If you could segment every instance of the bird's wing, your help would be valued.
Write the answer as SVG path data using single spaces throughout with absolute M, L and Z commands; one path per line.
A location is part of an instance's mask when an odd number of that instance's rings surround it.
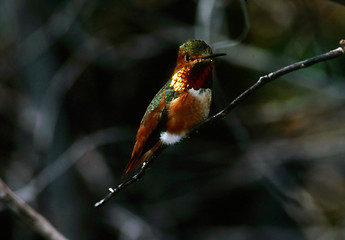
M 158 148 L 161 144 L 159 139 L 160 137 L 160 133 L 165 130 L 167 119 L 167 107 L 172 98 L 169 96 L 172 95 L 172 89 L 168 86 L 169 81 L 156 95 L 148 107 L 142 120 L 141 119 L 141 124 L 137 133 L 135 145 L 133 149 L 130 161 L 129 161 L 125 170 L 125 174 L 136 168 L 141 166 L 143 162 L 147 160 Z

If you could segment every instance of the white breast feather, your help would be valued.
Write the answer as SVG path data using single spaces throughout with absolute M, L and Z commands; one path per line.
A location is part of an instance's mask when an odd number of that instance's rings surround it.
M 164 144 L 168 145 L 172 145 L 177 143 L 182 139 L 184 135 L 172 134 L 171 134 L 167 132 L 161 132 L 160 138 L 163 143 Z

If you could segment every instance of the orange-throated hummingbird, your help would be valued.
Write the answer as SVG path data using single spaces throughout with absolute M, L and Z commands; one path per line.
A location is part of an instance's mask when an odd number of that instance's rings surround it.
M 142 119 L 137 133 L 136 140 L 132 153 L 131 158 L 125 170 L 125 174 L 134 169 L 139 167 L 152 156 L 155 152 L 162 144 L 171 145 L 178 142 L 189 133 L 192 128 L 206 119 L 209 113 L 211 101 L 211 92 L 212 78 L 213 60 L 215 57 L 227 55 L 223 53 L 213 53 L 211 48 L 205 41 L 199 40 L 189 40 L 179 47 L 177 62 L 172 76 L 155 96 L 149 105 Z

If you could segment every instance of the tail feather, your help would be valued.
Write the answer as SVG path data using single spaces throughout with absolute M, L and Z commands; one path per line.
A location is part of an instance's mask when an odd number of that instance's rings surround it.
M 127 166 L 124 174 L 126 175 L 127 174 L 132 170 L 134 169 L 138 169 L 143 163 L 150 159 L 152 155 L 156 152 L 159 147 L 161 146 L 162 142 L 159 140 L 152 148 L 140 156 L 141 153 L 140 151 L 140 154 L 134 154 L 134 156 L 132 156 Z

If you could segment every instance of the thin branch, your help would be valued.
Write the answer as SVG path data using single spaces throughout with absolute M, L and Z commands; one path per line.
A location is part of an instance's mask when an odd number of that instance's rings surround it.
M 260 77 L 256 83 L 246 90 L 229 104 L 223 110 L 209 118 L 196 127 L 192 132 L 196 131 L 200 128 L 205 126 L 218 119 L 223 118 L 233 109 L 242 102 L 254 92 L 260 88 L 264 85 L 282 76 L 294 71 L 311 66 L 317 63 L 330 60 L 344 55 L 345 51 L 345 40 L 339 41 L 340 47 L 337 48 L 328 52 L 312 58 L 292 64 L 282 68 L 276 71 Z
M 159 156 L 160 154 L 167 146 L 161 145 L 156 151 L 152 157 L 147 161 L 143 163 L 139 170 L 132 176 L 127 180 L 118 185 L 116 188 L 110 188 L 108 189 L 109 191 L 108 195 L 96 203 L 95 202 L 94 207 L 99 207 L 101 206 L 122 190 L 133 183 L 137 182 L 139 180 L 144 176 L 146 171 L 151 164 L 152 164 L 153 160 Z
M 95 202 L 94 207 L 99 207 L 101 206 L 108 201 L 119 192 L 128 186 L 135 182 L 136 182 L 142 178 L 145 174 L 146 170 L 153 161 L 152 157 L 151 159 L 148 160 L 150 161 L 144 162 L 139 171 L 132 176 L 132 177 L 118 185 L 115 189 L 111 188 L 108 189 L 109 191 L 108 195 L 96 203 Z
M 27 204 L 16 196 L 0 178 L 0 201 L 7 205 L 9 209 L 21 219 L 35 232 L 45 239 L 54 240 L 67 240 L 67 238 L 65 237 L 52 226 L 48 220 L 38 213 Z
M 194 128 L 189 134 L 190 135 L 194 134 L 200 129 L 219 119 L 223 118 L 228 114 L 237 106 L 250 96 L 253 93 L 259 89 L 264 85 L 282 76 L 294 71 L 311 66 L 317 63 L 327 61 L 341 56 L 345 54 L 345 40 L 341 40 L 339 43 L 340 47 L 337 48 L 328 52 L 309 59 L 292 64 L 282 68 L 276 71 L 260 77 L 258 81 L 227 105 L 223 110 L 207 119 L 203 122 Z M 131 178 L 123 182 L 115 188 L 109 188 L 110 193 L 104 198 L 98 202 L 93 206 L 98 207 L 101 206 L 122 190 L 133 183 L 137 182 L 139 180 L 143 177 L 145 173 L 147 168 L 151 165 L 153 159 L 157 157 L 161 153 L 163 149 L 159 149 L 158 153 L 142 165 L 138 172 L 134 174 Z

